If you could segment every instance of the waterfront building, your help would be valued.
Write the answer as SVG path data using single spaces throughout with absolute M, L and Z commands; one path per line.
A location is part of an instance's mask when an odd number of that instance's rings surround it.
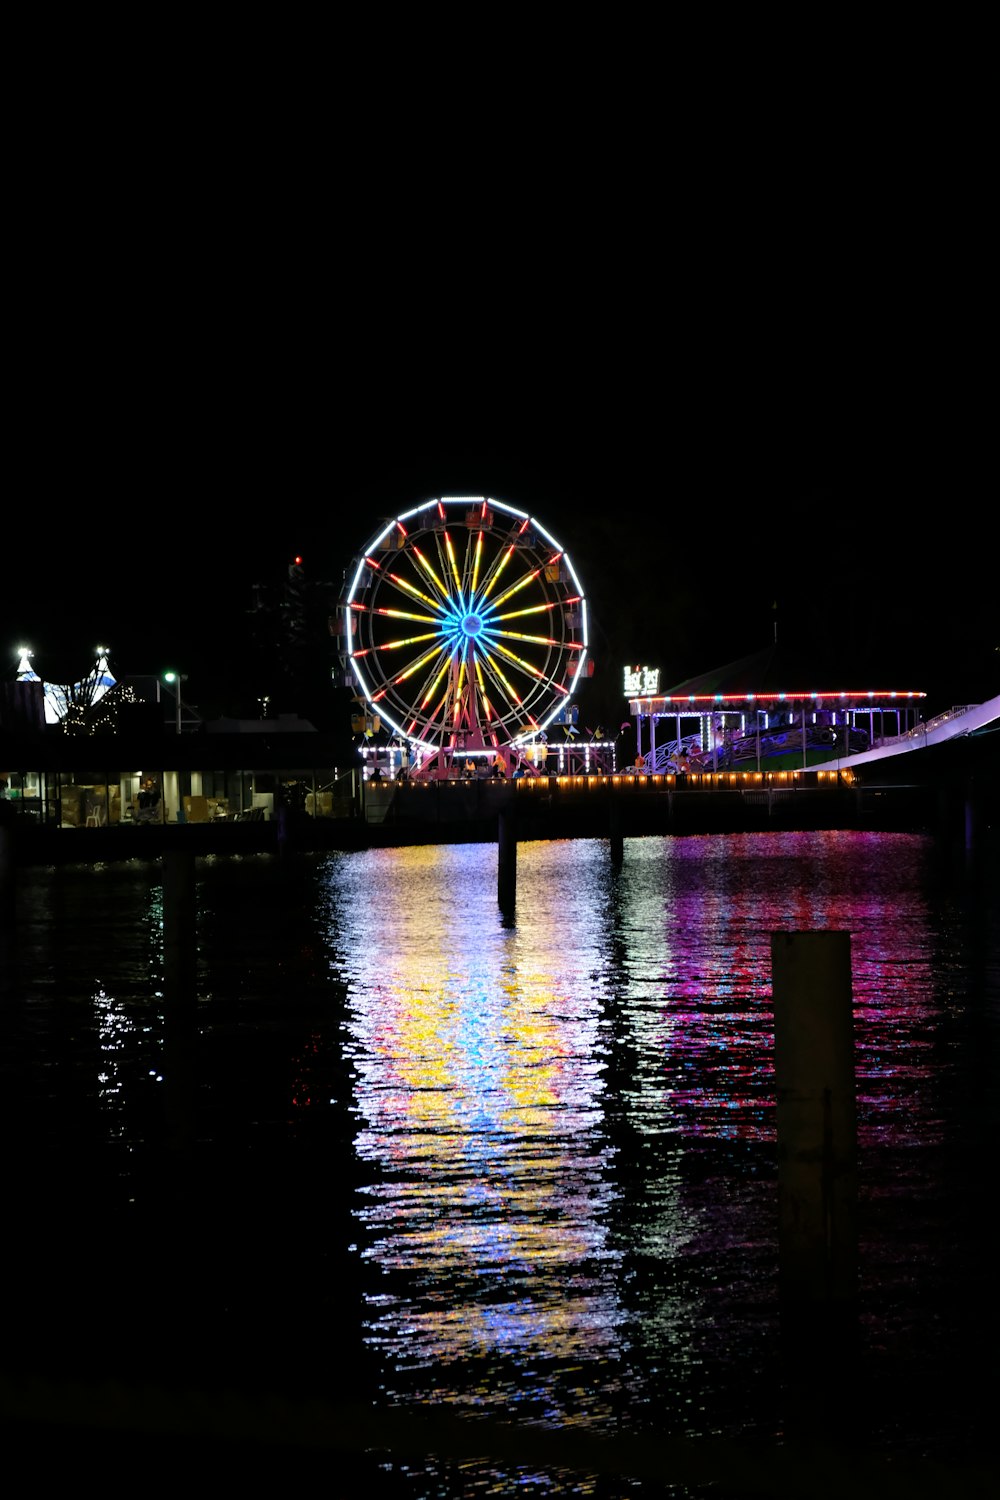
M 637 756 L 649 774 L 671 772 L 693 763 L 701 770 L 804 770 L 873 748 L 887 736 L 899 737 L 919 723 L 926 695 L 923 691 L 890 688 L 883 684 L 841 687 L 838 683 L 813 682 L 820 674 L 802 667 L 774 645 L 660 691 L 656 669 L 634 668 L 626 672 L 625 688 L 635 726 Z

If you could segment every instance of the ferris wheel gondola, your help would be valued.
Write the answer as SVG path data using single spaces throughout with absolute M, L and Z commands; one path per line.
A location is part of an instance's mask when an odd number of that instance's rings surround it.
M 412 746 L 418 761 L 461 753 L 498 752 L 530 743 L 569 712 L 570 701 L 588 659 L 587 606 L 581 585 L 566 551 L 545 527 L 525 512 L 494 499 L 445 497 L 425 502 L 390 521 L 368 542 L 355 564 L 341 600 L 344 659 L 358 694 L 385 726 Z

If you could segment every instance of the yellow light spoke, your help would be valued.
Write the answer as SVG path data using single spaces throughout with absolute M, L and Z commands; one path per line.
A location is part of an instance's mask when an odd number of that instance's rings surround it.
M 385 681 L 380 697 L 390 689 L 409 679 L 412 675 L 438 655 L 439 648 L 433 648 L 417 658 L 404 669 Z
M 526 673 L 541 681 L 546 681 L 546 674 L 523 658 L 518 656 L 508 648 L 504 647 L 500 642 L 492 642 L 493 649 L 501 654 L 509 661 Z
M 501 577 L 515 550 L 513 543 L 503 553 L 499 554 L 494 564 L 491 575 L 484 586 L 482 597 L 484 601 L 489 597 Z
M 393 573 L 385 576 L 402 591 L 420 600 L 434 610 L 439 610 L 440 606 L 439 601 L 427 595 L 397 574 Z
M 504 673 L 499 665 L 489 654 L 485 659 L 485 663 L 488 670 L 503 686 L 511 703 L 515 705 L 520 705 L 522 700 L 517 690 Z
M 460 592 L 462 587 L 454 549 L 450 534 L 445 531 L 444 538 L 446 551 L 455 582 L 456 589 Z
M 448 589 L 439 577 L 432 565 L 419 548 L 414 545 L 413 553 L 420 565 L 437 588 L 442 600 L 448 600 Z
M 540 567 L 534 569 L 508 588 L 494 603 L 494 609 L 534 581 L 542 571 Z
M 557 601 L 551 601 L 510 611 L 491 617 L 490 622 L 512 619 L 527 615 L 543 612 L 549 612 L 557 608 Z
M 480 530 L 475 544 L 474 559 L 472 579 L 472 592 L 474 595 L 478 586 L 478 581 L 482 558 L 484 543 L 484 535 L 482 530 Z
M 375 648 L 379 651 L 389 651 L 425 642 L 426 641 L 439 639 L 437 630 L 411 637 L 398 639 L 381 643 Z
M 396 609 L 377 607 L 370 612 L 383 617 L 410 620 L 431 625 L 436 625 L 437 621 L 429 616 Z
M 555 638 L 538 636 L 514 631 L 504 631 L 497 634 L 504 640 L 518 640 L 546 646 L 556 646 L 560 643 Z
M 552 691 L 560 693 L 570 697 L 568 689 L 524 659 L 518 656 L 499 642 L 493 642 L 493 648 L 529 675 L 550 687 Z
M 421 702 L 421 708 L 425 708 L 430 701 L 440 682 L 445 673 L 448 669 L 450 662 L 449 656 L 445 653 L 440 669 L 434 678 Z

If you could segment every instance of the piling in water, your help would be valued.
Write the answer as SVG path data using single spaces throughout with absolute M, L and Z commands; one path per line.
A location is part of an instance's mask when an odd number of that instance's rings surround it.
M 849 933 L 839 931 L 778 932 L 771 935 L 777 1112 L 779 1283 L 782 1301 L 787 1307 L 852 1304 L 857 1292 L 857 1154 L 855 1074 Z
M 505 915 L 513 914 L 516 902 L 517 831 L 516 814 L 513 807 L 504 807 L 498 813 L 498 901 L 501 912 Z

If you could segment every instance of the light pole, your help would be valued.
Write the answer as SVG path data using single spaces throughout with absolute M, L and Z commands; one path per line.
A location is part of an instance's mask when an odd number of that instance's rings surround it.
M 187 680 L 186 674 L 181 674 L 172 670 L 168 670 L 163 673 L 163 679 L 171 688 L 175 696 L 176 718 L 176 734 L 182 734 L 182 707 L 180 686 L 183 681 Z

